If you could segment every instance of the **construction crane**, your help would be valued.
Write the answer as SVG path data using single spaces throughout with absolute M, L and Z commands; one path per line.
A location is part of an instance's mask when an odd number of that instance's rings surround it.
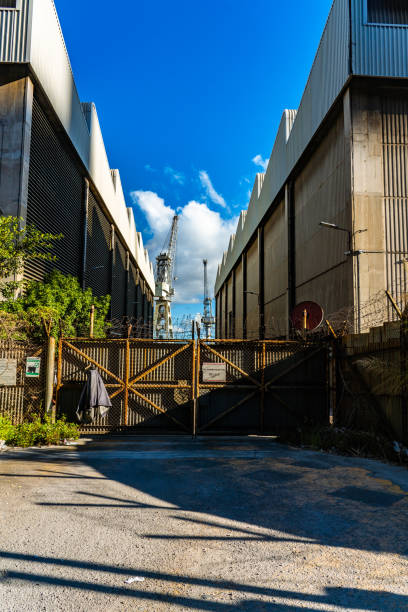
M 205 258 L 203 261 L 204 269 L 204 312 L 202 317 L 201 322 L 204 327 L 206 340 L 207 339 L 211 338 L 212 329 L 215 324 L 215 319 L 212 315 L 212 301 L 209 295 L 208 287 L 208 283 L 207 266 L 208 262 Z
M 153 324 L 154 328 L 154 337 L 160 339 L 173 339 L 173 331 L 171 313 L 171 302 L 174 295 L 174 289 L 173 287 L 177 237 L 178 225 L 178 215 L 174 215 L 173 219 L 167 249 L 161 252 L 156 259 L 155 307 Z

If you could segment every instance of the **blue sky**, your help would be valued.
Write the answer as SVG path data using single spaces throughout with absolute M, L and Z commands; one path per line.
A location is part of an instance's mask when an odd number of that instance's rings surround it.
M 263 168 L 251 161 L 259 155 L 261 162 L 269 157 L 283 109 L 298 106 L 331 5 L 331 0 L 285 2 L 274 0 L 123 0 L 115 3 L 105 0 L 55 0 L 81 101 L 95 101 L 111 167 L 119 168 L 128 205 L 134 205 L 136 222 L 153 257 L 164 241 L 172 214 L 177 209 L 181 217 L 176 293 L 175 315 L 201 311 L 202 289 L 202 257 L 208 257 L 210 277 L 213 281 L 220 254 L 228 247 L 228 239 L 240 211 L 246 208 L 256 172 Z

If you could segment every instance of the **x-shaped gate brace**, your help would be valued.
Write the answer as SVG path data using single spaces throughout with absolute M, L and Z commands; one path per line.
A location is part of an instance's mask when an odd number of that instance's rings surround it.
M 199 433 L 207 429 L 216 422 L 240 407 L 259 393 L 261 394 L 260 411 L 260 431 L 263 431 L 264 425 L 265 391 L 269 391 L 279 403 L 285 407 L 293 416 L 296 416 L 293 410 L 278 395 L 275 391 L 285 389 L 294 389 L 321 390 L 326 387 L 319 385 L 276 385 L 275 383 L 292 371 L 319 353 L 323 349 L 319 347 L 313 351 L 308 353 L 300 360 L 290 366 L 265 383 L 266 351 L 266 342 L 262 342 L 261 377 L 261 381 L 257 380 L 223 355 L 210 346 L 204 341 L 200 341 L 198 355 L 200 355 L 200 347 L 204 347 L 210 352 L 237 371 L 245 378 L 252 382 L 252 386 L 239 385 L 238 389 L 254 389 L 238 402 L 231 406 L 202 426 L 198 428 L 196 416 L 194 420 L 194 433 Z M 199 398 L 199 388 L 215 389 L 232 388 L 232 386 L 224 383 L 214 384 L 200 384 L 199 373 L 197 379 L 197 397 Z M 273 389 L 269 388 L 273 385 Z
M 195 345 L 194 341 L 189 342 L 170 354 L 160 359 L 146 370 L 130 379 L 130 341 L 125 339 L 125 380 L 123 380 L 91 357 L 76 347 L 66 339 L 60 339 L 59 349 L 57 373 L 57 388 L 56 386 L 57 398 L 60 390 L 64 385 L 62 382 L 62 348 L 64 345 L 69 348 L 85 361 L 93 365 L 112 378 L 118 383 L 114 386 L 119 388 L 109 395 L 111 400 L 124 391 L 125 417 L 125 421 L 124 425 L 128 425 L 128 414 L 129 392 L 135 395 L 172 421 L 184 430 L 189 431 L 188 427 L 138 390 L 149 389 L 189 389 L 194 396 L 194 384 L 188 385 L 153 383 L 141 383 L 140 381 L 166 363 L 191 347 L 193 347 L 193 362 L 192 360 L 193 373 L 192 380 L 194 380 L 195 374 Z
M 274 341 L 261 341 L 261 345 L 260 380 L 255 378 L 203 340 L 196 342 L 190 341 L 159 360 L 135 376 L 130 377 L 130 346 L 139 342 L 138 340 L 121 340 L 125 345 L 125 373 L 124 380 L 109 370 L 66 339 L 61 339 L 59 348 L 57 378 L 57 399 L 59 391 L 64 385 L 62 381 L 62 347 L 66 346 L 85 362 L 93 365 L 116 382 L 105 386 L 116 389 L 109 395 L 112 399 L 124 392 L 124 426 L 128 425 L 129 392 L 131 393 L 186 431 L 190 432 L 190 428 L 145 395 L 149 390 L 178 389 L 185 389 L 190 391 L 194 406 L 193 417 L 193 434 L 201 433 L 260 393 L 260 431 L 263 431 L 264 421 L 265 395 L 267 391 L 291 414 L 296 417 L 294 412 L 289 405 L 280 398 L 276 392 L 283 389 L 300 390 L 321 390 L 326 387 L 322 385 L 290 385 L 277 384 L 282 378 L 321 351 L 319 347 L 303 356 L 302 360 L 297 360 L 271 379 L 265 381 L 266 357 L 266 344 L 278 344 Z M 200 427 L 198 425 L 198 416 L 200 389 L 236 389 L 249 391 L 242 399 Z M 235 371 L 248 381 L 249 385 L 241 384 L 236 386 L 226 383 L 210 384 L 200 383 L 200 354 L 203 347 Z M 192 359 L 191 384 L 168 384 L 155 381 L 151 383 L 146 381 L 146 377 L 154 372 L 163 365 L 192 347 Z

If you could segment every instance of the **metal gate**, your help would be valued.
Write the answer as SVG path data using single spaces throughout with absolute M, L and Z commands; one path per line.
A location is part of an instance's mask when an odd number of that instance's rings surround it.
M 113 407 L 105 418 L 99 418 L 91 425 L 82 427 L 84 432 L 95 433 L 118 431 L 153 433 L 276 433 L 302 425 L 327 424 L 329 419 L 328 366 L 327 347 L 294 342 L 232 340 L 167 341 L 143 339 L 71 339 L 61 339 L 59 347 L 57 377 L 57 410 L 71 420 L 75 420 L 75 411 L 89 367 L 97 367 L 112 399 Z
M 69 420 L 75 420 L 75 412 L 81 391 L 86 379 L 88 368 L 93 366 L 97 368 L 103 379 L 112 401 L 112 408 L 106 417 L 96 419 L 92 425 L 82 427 L 84 431 L 98 433 L 121 430 L 151 432 L 190 432 L 192 427 L 195 370 L 195 345 L 193 341 L 180 342 L 176 341 L 156 341 L 139 339 L 71 340 L 64 339 L 60 341 L 57 374 L 57 408 L 59 414 L 65 414 Z
M 276 433 L 304 425 L 327 424 L 329 419 L 328 383 L 327 368 L 328 353 L 324 345 L 312 346 L 298 342 L 222 340 L 218 341 L 200 341 L 198 348 L 198 360 L 200 365 L 198 369 L 196 429 L 198 433 Z M 206 382 L 206 371 L 211 371 L 211 367 L 205 368 L 206 363 L 224 365 L 219 374 L 225 374 L 225 380 L 218 382 Z

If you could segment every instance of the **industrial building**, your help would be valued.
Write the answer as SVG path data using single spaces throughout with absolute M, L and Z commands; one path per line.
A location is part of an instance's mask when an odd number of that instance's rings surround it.
M 408 2 L 404 0 L 334 0 L 298 111 L 284 111 L 266 173 L 257 175 L 247 211 L 241 214 L 237 229 L 219 266 L 215 289 L 217 314 L 217 336 L 243 338 L 284 337 L 290 334 L 290 315 L 296 305 L 304 301 L 314 301 L 321 305 L 329 319 L 339 312 L 352 312 L 354 331 L 365 331 L 370 324 L 369 317 L 363 316 L 364 305 L 380 296 L 378 303 L 384 321 L 396 316 L 385 295 L 387 289 L 400 305 L 404 303 L 407 277 L 404 262 L 408 255 Z
M 143 245 L 141 234 L 137 232 L 132 209 L 126 206 L 119 171 L 110 168 L 94 103 L 80 103 L 67 51 L 53 0 L 0 0 L 0 202 L 1 214 L 18 216 L 45 232 L 64 235 L 54 248 L 57 262 L 36 262 L 26 265 L 25 278 L 41 280 L 52 267 L 79 278 L 84 288 L 90 287 L 97 296 L 111 294 L 111 319 L 120 319 L 126 316 L 141 322 L 141 333 L 151 335 L 154 283 L 153 269 Z

